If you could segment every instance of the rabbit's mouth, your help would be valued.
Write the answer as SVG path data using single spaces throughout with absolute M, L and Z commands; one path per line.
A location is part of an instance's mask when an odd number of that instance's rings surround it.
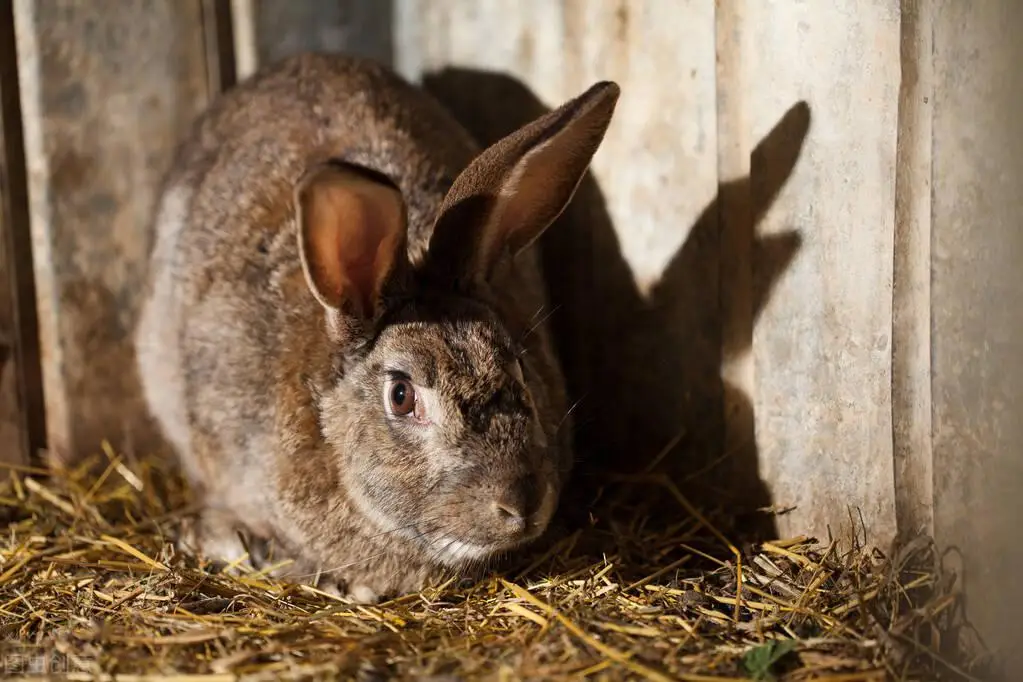
M 438 544 L 437 559 L 445 565 L 456 568 L 484 559 L 501 550 L 496 547 L 482 545 L 470 542 L 466 542 L 453 537 L 442 537 Z
M 513 550 L 534 540 L 539 536 L 540 530 L 529 535 L 525 535 L 515 540 L 484 545 L 458 539 L 452 536 L 445 536 L 440 538 L 434 551 L 435 560 L 442 564 L 454 569 L 463 568 L 493 556 Z
M 511 551 L 528 544 L 539 538 L 547 528 L 557 503 L 557 490 L 548 482 L 543 487 L 538 505 L 527 514 L 510 519 L 508 510 L 496 504 L 487 505 L 484 510 L 473 510 L 471 526 L 463 533 L 446 532 L 439 537 L 430 538 L 429 549 L 435 561 L 452 568 L 460 568 L 476 563 L 493 556 Z

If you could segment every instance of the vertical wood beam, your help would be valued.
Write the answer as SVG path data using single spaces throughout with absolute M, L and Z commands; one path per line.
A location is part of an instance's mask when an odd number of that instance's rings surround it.
M 6 417 L 15 417 L 12 425 L 17 431 L 17 443 L 6 437 L 2 446 L 17 447 L 17 451 L 0 453 L 0 461 L 34 462 L 39 451 L 45 447 L 46 428 L 33 265 L 33 254 L 22 122 L 22 111 L 18 80 L 18 58 L 15 40 L 15 23 L 12 3 L 0 3 L 0 116 L 3 122 L 0 134 L 0 200 L 2 207 L 0 219 L 3 241 L 2 275 L 6 278 L 3 289 L 5 295 L 0 304 L 4 309 L 5 332 L 10 334 L 0 369 L 3 379 L 0 397 Z M 14 392 L 9 390 L 13 373 Z

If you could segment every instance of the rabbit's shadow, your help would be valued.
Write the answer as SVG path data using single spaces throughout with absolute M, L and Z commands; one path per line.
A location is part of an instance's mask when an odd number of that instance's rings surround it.
M 748 350 L 750 338 L 722 341 L 721 264 L 734 262 L 733 244 L 751 243 L 753 323 L 769 299 L 773 286 L 801 246 L 800 234 L 792 231 L 768 237 L 756 235 L 756 226 L 791 174 L 809 128 L 810 110 L 802 101 L 792 107 L 752 153 L 752 176 L 721 185 L 717 197 L 704 211 L 648 296 L 641 296 L 622 251 L 597 180 L 588 172 L 570 206 L 543 237 L 542 251 L 551 299 L 551 322 L 575 407 L 577 470 L 561 507 L 561 519 L 571 525 L 586 524 L 594 498 L 613 474 L 645 472 L 657 456 L 656 472 L 667 475 L 696 507 L 726 508 L 735 524 L 729 527 L 735 541 L 774 535 L 774 518 L 759 511 L 772 505 L 769 494 L 759 475 L 750 397 L 721 380 L 722 356 Z M 521 82 L 505 74 L 459 68 L 449 68 L 424 76 L 423 83 L 483 145 L 493 142 L 550 109 Z M 726 399 L 741 425 L 740 445 L 724 451 L 724 407 Z M 724 209 L 739 217 L 730 239 L 722 239 L 720 213 Z M 623 492 L 635 499 L 650 493 L 637 484 Z M 679 520 L 674 517 L 659 519 L 667 526 Z

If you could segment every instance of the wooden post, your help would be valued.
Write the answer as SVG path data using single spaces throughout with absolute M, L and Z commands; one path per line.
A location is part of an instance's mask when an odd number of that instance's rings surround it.
M 95 452 L 105 439 L 118 448 L 148 450 L 158 443 L 140 398 L 133 356 L 132 336 L 151 243 L 150 224 L 158 189 L 176 145 L 209 98 L 210 91 L 233 79 L 231 65 L 222 69 L 218 57 L 226 51 L 210 43 L 231 44 L 228 3 L 215 0 L 134 0 L 115 3 L 16 0 L 13 4 L 15 41 L 1 40 L 6 51 L 16 44 L 28 194 L 27 217 L 30 222 L 46 415 L 47 446 L 52 456 L 61 461 Z M 23 252 L 17 252 L 18 267 L 24 266 Z M 16 215 L 15 228 L 25 220 Z
M 32 247 L 28 208 L 28 191 L 25 167 L 13 8 L 10 2 L 0 5 L 0 116 L 2 120 L 0 131 L 0 201 L 0 227 L 3 237 L 0 241 L 0 372 L 0 463 L 28 464 L 45 445 L 45 425 L 34 286 L 32 267 Z

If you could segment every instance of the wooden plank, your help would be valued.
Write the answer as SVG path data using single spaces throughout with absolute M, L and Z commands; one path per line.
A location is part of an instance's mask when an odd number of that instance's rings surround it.
M 771 139 L 771 131 L 798 100 L 807 101 L 812 122 L 795 169 L 757 227 L 764 245 L 784 243 L 784 235 L 797 233 L 801 242 L 798 253 L 778 279 L 753 331 L 756 429 L 763 475 L 770 484 L 776 506 L 796 508 L 778 521 L 782 535 L 808 533 L 851 541 L 850 521 L 870 543 L 885 547 L 895 536 L 891 400 L 892 268 L 897 112 L 901 73 L 899 3 L 843 0 L 826 3 L 746 3 L 745 30 L 749 31 L 748 119 L 755 140 Z M 783 159 L 794 145 L 780 136 L 780 157 L 771 152 L 753 158 L 754 201 L 760 211 L 767 192 L 776 187 L 773 157 Z
M 900 535 L 909 538 L 921 534 L 933 535 L 933 473 L 931 381 L 931 200 L 933 88 L 933 47 L 932 4 L 926 1 L 903 3 L 901 22 L 901 46 L 902 82 L 900 87 L 899 106 L 893 278 L 892 379 L 893 445 L 897 521 Z
M 393 58 L 393 0 L 305 0 L 301 3 L 284 0 L 235 0 L 236 13 L 241 21 L 249 23 L 251 46 L 246 46 L 244 53 L 252 52 L 256 62 L 250 65 L 251 57 L 246 59 L 247 71 L 259 64 L 266 64 L 301 51 L 343 52 L 368 57 L 389 65 Z
M 1018 115 L 1023 108 L 1023 46 L 1017 31 L 1023 23 L 1023 4 L 1009 0 L 982 3 L 937 3 L 933 9 L 934 77 L 931 304 L 933 339 L 933 441 L 934 533 L 947 566 L 958 571 L 966 598 L 966 614 L 996 656 L 1003 673 L 986 679 L 1018 679 L 1023 660 L 1018 620 L 1023 604 L 1023 584 L 1017 575 L 1023 560 L 1020 526 L 1023 515 L 1023 362 L 1023 317 L 1020 313 L 1023 285 L 1019 264 L 1023 261 L 1023 119 Z
M 45 445 L 45 420 L 39 352 L 32 250 L 25 165 L 13 8 L 9 2 L 0 6 L 0 140 L 0 229 L 3 237 L 0 241 L 0 376 L 0 462 L 27 464 Z
M 150 223 L 157 190 L 175 146 L 208 97 L 208 74 L 200 0 L 136 0 L 114 3 L 18 0 L 14 4 L 30 206 L 49 449 L 60 460 L 95 451 L 105 438 L 118 447 L 148 449 L 157 443 L 139 396 L 131 339 L 150 246 Z
M 207 77 L 207 89 L 211 97 L 233 86 L 238 81 L 234 20 L 231 0 L 202 0 L 203 23 L 205 42 Z
M 755 506 L 769 506 L 769 497 L 761 488 L 750 484 L 751 475 L 741 476 L 743 467 L 758 473 L 754 482 L 759 484 L 759 468 L 752 397 L 756 391 L 752 350 L 754 311 L 753 255 L 756 230 L 751 182 L 753 141 L 748 119 L 749 31 L 745 30 L 745 7 L 739 3 L 718 3 L 715 11 L 717 66 L 716 80 L 718 172 L 720 183 L 718 198 L 718 221 L 720 232 L 720 288 L 724 434 L 723 451 L 731 454 L 726 466 L 715 467 L 714 474 L 737 471 L 741 475 L 728 477 L 745 482 L 742 494 L 749 495 Z

